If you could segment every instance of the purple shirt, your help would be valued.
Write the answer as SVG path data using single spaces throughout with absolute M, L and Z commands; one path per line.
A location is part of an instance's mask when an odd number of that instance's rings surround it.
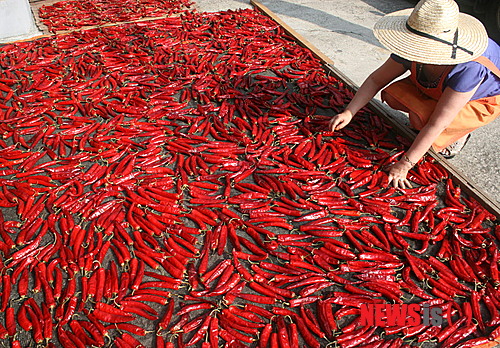
M 443 85 L 443 89 L 449 87 L 458 92 L 468 92 L 472 90 L 480 83 L 480 85 L 470 100 L 474 100 L 496 95 L 500 95 L 500 78 L 498 77 L 487 68 L 478 62 L 471 61 L 465 63 L 457 64 L 446 77 Z M 486 50 L 482 55 L 492 61 L 496 66 L 500 68 L 500 46 L 494 41 L 489 38 L 488 46 Z M 392 53 L 390 57 L 408 69 L 410 68 L 411 62 Z

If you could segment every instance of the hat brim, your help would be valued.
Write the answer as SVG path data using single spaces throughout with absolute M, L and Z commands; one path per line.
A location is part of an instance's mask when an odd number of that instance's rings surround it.
M 376 37 L 387 49 L 401 57 L 408 60 L 426 64 L 445 65 L 450 65 L 462 63 L 472 60 L 482 55 L 486 49 L 488 44 L 488 35 L 484 26 L 480 21 L 472 16 L 462 13 L 459 14 L 458 32 L 458 46 L 465 48 L 473 53 L 472 55 L 461 49 L 456 49 L 456 57 L 452 58 L 452 46 L 435 40 L 418 35 L 409 31 L 406 26 L 406 22 L 413 9 L 405 9 L 388 14 L 381 18 L 375 25 L 373 31 Z

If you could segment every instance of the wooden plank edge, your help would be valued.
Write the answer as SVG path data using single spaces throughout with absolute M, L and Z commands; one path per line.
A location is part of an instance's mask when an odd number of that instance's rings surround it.
M 500 219 L 500 203 L 493 199 L 461 172 L 459 171 L 443 157 L 431 148 L 426 154 L 431 156 L 449 172 L 454 183 L 459 185 L 464 192 L 473 197 L 491 213 Z M 288 34 L 292 36 L 304 47 L 310 49 L 317 58 L 323 61 L 325 68 L 329 70 L 334 77 L 342 81 L 351 91 L 355 93 L 359 87 L 349 78 L 335 67 L 332 60 L 325 55 L 293 29 L 285 23 L 275 14 L 265 6 L 256 0 L 251 0 L 251 4 L 267 15 L 283 27 Z M 413 140 L 415 137 L 415 133 L 406 127 L 388 113 L 384 108 L 382 103 L 374 99 L 372 99 L 367 106 L 370 110 L 383 117 L 398 133 L 407 138 Z
M 301 35 L 288 25 L 275 14 L 268 8 L 257 0 L 250 0 L 250 4 L 261 11 L 280 25 L 286 32 L 292 36 L 297 39 L 298 43 L 302 46 L 309 49 L 313 53 L 315 57 L 323 61 L 323 63 L 329 65 L 333 66 L 334 64 L 333 60 L 332 60 L 318 49 Z

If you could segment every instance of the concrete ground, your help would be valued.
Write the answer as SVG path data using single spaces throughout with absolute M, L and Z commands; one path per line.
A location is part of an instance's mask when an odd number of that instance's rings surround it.
M 260 0 L 263 4 L 276 14 L 286 23 L 327 56 L 334 61 L 336 68 L 353 81 L 355 85 L 359 86 L 369 74 L 388 58 L 389 52 L 379 44 L 371 31 L 375 22 L 385 14 L 402 9 L 414 7 L 417 1 L 403 0 L 351 0 L 347 1 L 333 0 Z M 495 200 L 500 203 L 500 157 L 498 153 L 500 142 L 498 138 L 500 131 L 500 119 L 475 131 L 466 147 L 462 152 L 449 162 L 470 181 L 473 185 Z M 207 12 L 241 8 L 251 8 L 249 0 L 196 0 L 196 7 L 201 11 Z M 405 115 L 387 108 L 391 114 L 402 122 L 406 121 Z M 464 12 L 468 9 L 460 9 Z

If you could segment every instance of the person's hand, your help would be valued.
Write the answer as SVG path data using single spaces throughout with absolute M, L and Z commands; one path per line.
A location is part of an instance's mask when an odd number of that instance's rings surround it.
M 347 110 L 346 110 L 342 112 L 332 117 L 332 118 L 329 123 L 329 127 L 331 131 L 334 131 L 339 130 L 345 127 L 351 121 L 353 116 L 351 112 Z
M 405 161 L 399 161 L 388 167 L 389 172 L 388 177 L 388 185 L 392 185 L 396 188 L 411 188 L 412 186 L 410 182 L 407 178 L 407 175 L 412 166 L 411 164 Z

